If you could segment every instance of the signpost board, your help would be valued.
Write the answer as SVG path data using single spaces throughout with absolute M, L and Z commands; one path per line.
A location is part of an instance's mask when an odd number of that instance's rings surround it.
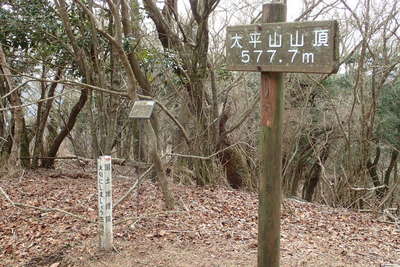
M 328 73 L 336 72 L 338 61 L 338 37 L 337 30 L 338 26 L 336 21 L 316 21 L 312 22 L 276 23 L 269 23 L 254 25 L 231 26 L 227 28 L 226 48 L 226 54 L 228 70 L 249 71 L 277 72 Z
M 147 100 L 138 100 L 140 101 L 135 101 L 133 106 L 129 115 L 130 118 L 143 119 L 150 119 L 151 116 L 154 109 L 155 103 L 155 101 Z
M 99 220 L 100 247 L 100 248 L 108 250 L 112 249 L 113 245 L 113 230 L 112 219 L 113 221 L 112 212 L 112 173 L 111 156 L 101 156 L 98 160 L 97 168 L 98 174 L 98 198 Z
M 274 267 L 279 266 L 280 236 L 281 179 L 282 159 L 281 153 L 282 149 L 282 125 L 284 97 L 283 72 L 312 73 L 336 73 L 338 68 L 338 25 L 336 21 L 305 22 L 285 23 L 286 17 L 286 4 L 274 1 L 263 5 L 262 24 L 227 27 L 226 48 L 227 70 L 261 72 L 261 80 L 260 96 L 261 108 L 261 138 L 260 143 L 261 158 L 259 190 L 258 233 L 258 267 Z

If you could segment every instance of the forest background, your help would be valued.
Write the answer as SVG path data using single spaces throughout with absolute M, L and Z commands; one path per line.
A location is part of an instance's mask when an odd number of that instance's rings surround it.
M 118 0 L 71 0 L 39 1 L 3 0 L 0 4 L 0 93 L 1 99 L 0 136 L 2 176 L 23 168 L 54 168 L 57 157 L 66 156 L 94 159 L 101 155 L 110 155 L 140 170 L 142 165 L 152 164 L 161 184 L 168 207 L 173 208 L 173 197 L 167 188 L 170 182 L 199 185 L 222 184 L 253 191 L 257 189 L 259 118 L 259 73 L 230 72 L 225 69 L 225 26 L 258 23 L 263 1 L 175 0 L 156 1 Z M 400 144 L 399 15 L 398 0 L 362 0 L 356 1 L 334 0 L 304 0 L 301 9 L 288 3 L 289 18 L 295 21 L 338 20 L 340 32 L 340 67 L 337 75 L 285 74 L 285 105 L 282 170 L 284 194 L 335 207 L 385 211 L 395 215 L 400 205 L 398 162 Z M 150 124 L 128 118 L 133 102 L 139 99 L 156 100 L 156 109 Z

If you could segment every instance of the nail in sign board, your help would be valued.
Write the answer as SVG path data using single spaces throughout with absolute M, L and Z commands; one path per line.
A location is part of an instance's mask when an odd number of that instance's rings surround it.
M 338 26 L 337 21 L 319 21 L 313 22 L 275 23 L 233 26 L 227 28 L 226 48 L 227 66 L 228 70 L 242 71 L 283 72 L 316 73 L 336 73 L 338 66 Z

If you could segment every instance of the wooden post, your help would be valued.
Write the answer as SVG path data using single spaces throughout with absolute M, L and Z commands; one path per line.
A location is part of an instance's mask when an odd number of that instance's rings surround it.
M 282 122 L 284 101 L 283 86 L 283 74 L 280 72 L 261 72 L 261 133 L 261 174 L 259 188 L 259 209 L 258 214 L 259 218 L 258 227 L 258 267 L 272 267 L 279 266 L 280 250 L 280 221 L 281 199 L 281 154 L 282 132 Z M 282 3 L 269 3 L 263 5 L 262 23 L 284 22 L 286 19 L 286 5 Z
M 338 69 L 339 34 L 337 21 L 321 21 L 285 23 L 286 19 L 286 0 L 271 0 L 272 3 L 264 4 L 261 24 L 227 26 L 226 51 L 227 69 L 234 71 L 253 71 L 261 72 L 261 87 L 260 91 L 261 107 L 261 173 L 259 189 L 258 267 L 270 267 L 279 266 L 280 234 L 281 182 L 281 161 L 282 125 L 284 101 L 283 73 L 287 72 L 308 73 L 336 73 Z

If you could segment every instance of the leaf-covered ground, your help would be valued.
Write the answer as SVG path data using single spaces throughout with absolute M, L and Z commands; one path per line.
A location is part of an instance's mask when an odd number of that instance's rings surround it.
M 115 220 L 114 235 L 115 252 L 104 253 L 98 250 L 97 225 L 57 212 L 14 207 L 1 196 L 0 201 L 0 266 L 210 266 L 256 266 L 257 250 L 257 195 L 253 193 L 231 190 L 224 187 L 210 187 L 202 188 L 191 186 L 173 185 L 172 189 L 176 200 L 176 209 L 170 212 L 164 211 L 161 193 L 153 182 L 147 181 L 114 211 Z M 287 199 L 283 208 L 281 226 L 281 266 L 383 266 L 387 264 L 400 264 L 400 230 L 396 225 L 385 222 L 379 216 L 328 207 Z M 96 177 L 94 167 L 83 169 L 71 164 L 65 168 L 27 172 L 17 176 L 1 178 L 0 185 L 13 201 L 39 207 L 57 208 L 95 220 L 97 212 Z M 130 169 L 114 169 L 113 199 L 118 199 L 136 180 Z

